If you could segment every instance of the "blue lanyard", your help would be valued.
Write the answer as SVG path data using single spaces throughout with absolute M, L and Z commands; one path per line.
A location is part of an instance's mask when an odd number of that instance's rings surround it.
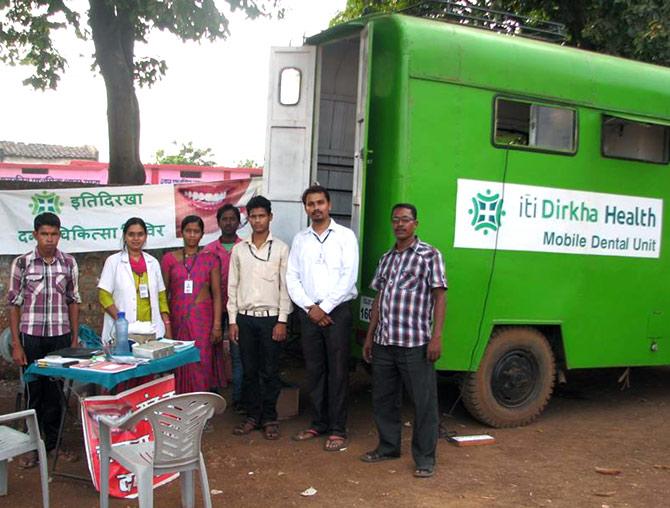
M 187 259 L 185 249 L 182 249 L 183 255 L 183 260 L 182 258 L 183 265 L 187 273 L 187 280 L 191 280 L 191 273 L 196 264 L 198 255 L 199 255 L 199 251 L 193 256 L 190 268 L 187 266 L 186 259 Z

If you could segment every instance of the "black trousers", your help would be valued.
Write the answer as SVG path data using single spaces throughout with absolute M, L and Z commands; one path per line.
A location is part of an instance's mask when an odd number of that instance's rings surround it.
M 372 352 L 373 380 L 373 412 L 379 435 L 378 450 L 380 454 L 400 455 L 402 425 L 401 418 L 402 389 L 403 384 L 413 400 L 415 409 L 412 443 L 412 454 L 417 467 L 434 467 L 439 428 L 439 420 L 436 378 L 434 364 L 426 359 L 427 345 L 410 348 L 394 346 L 384 346 L 374 343 Z
M 304 311 L 300 312 L 302 346 L 307 372 L 307 387 L 313 413 L 311 427 L 320 433 L 326 433 L 346 437 L 347 403 L 352 316 L 350 302 L 345 302 L 337 307 L 329 314 L 334 323 L 327 327 L 321 327 L 311 321 Z
M 26 384 L 28 399 L 28 408 L 36 410 L 38 421 L 44 436 L 46 450 L 50 451 L 56 447 L 62 407 L 63 387 L 62 382 L 46 376 L 38 376 L 37 380 Z M 27 361 L 29 366 L 36 360 L 42 358 L 54 351 L 71 346 L 71 334 L 52 337 L 43 337 L 30 335 L 21 333 L 20 337 Z
M 239 344 L 243 370 L 243 394 L 248 417 L 260 425 L 277 422 L 276 404 L 281 388 L 281 384 L 279 376 L 279 361 L 281 350 L 281 343 L 272 339 L 272 331 L 277 322 L 278 317 L 254 317 L 238 314 L 237 319 L 239 330 Z

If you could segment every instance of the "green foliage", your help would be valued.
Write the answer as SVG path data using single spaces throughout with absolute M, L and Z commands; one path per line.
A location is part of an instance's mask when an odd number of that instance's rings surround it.
M 73 30 L 78 37 L 88 39 L 96 28 L 92 13 L 105 9 L 114 11 L 117 18 L 127 24 L 132 30 L 132 41 L 147 42 L 149 33 L 155 29 L 170 32 L 184 41 L 225 38 L 229 35 L 228 20 L 217 4 L 224 3 L 213 0 L 89 0 L 90 10 L 86 12 L 78 12 L 67 6 L 65 0 L 0 0 L 0 61 L 13 65 L 20 64 L 31 66 L 35 72 L 24 83 L 38 89 L 55 88 L 67 62 L 54 43 L 53 34 L 59 30 Z M 139 84 L 152 84 L 164 74 L 167 67 L 164 61 L 151 58 L 134 60 L 133 44 L 123 49 L 129 51 L 134 67 L 134 77 Z M 283 11 L 278 7 L 280 0 L 225 0 L 231 11 L 241 10 L 251 19 L 275 13 L 281 18 Z M 89 27 L 82 27 L 81 18 L 88 19 Z M 96 62 L 103 55 L 95 54 Z
M 170 155 L 166 155 L 165 150 L 157 150 L 155 154 L 155 159 L 157 164 L 195 165 L 204 166 L 216 166 L 215 161 L 208 158 L 214 156 L 213 152 L 211 148 L 206 148 L 202 149 L 194 147 L 192 141 L 180 146 L 178 153 Z M 175 140 L 172 144 L 178 146 Z
M 136 42 L 147 43 L 149 34 L 156 29 L 169 32 L 185 41 L 225 39 L 229 35 L 228 20 L 221 8 L 226 5 L 230 11 L 240 10 L 250 18 L 275 14 L 281 18 L 284 12 L 278 7 L 281 0 L 88 0 L 88 10 L 84 11 L 82 0 L 66 2 L 77 7 L 79 11 L 67 6 L 65 0 L 0 0 L 0 61 L 13 65 L 22 64 L 33 68 L 33 74 L 23 82 L 37 89 L 55 89 L 67 63 L 55 44 L 54 34 L 59 31 L 73 31 L 76 36 L 87 40 L 92 39 L 95 48 L 94 59 L 106 84 L 110 159 L 109 172 L 109 183 L 144 184 L 145 176 L 139 156 L 140 122 L 135 85 L 151 85 L 163 76 L 167 68 L 166 61 L 151 58 L 135 58 Z M 198 160 L 214 164 L 204 159 L 209 153 L 205 151 Z M 87 26 L 83 25 L 82 19 L 87 19 Z M 186 157 L 196 155 L 187 151 Z
M 506 11 L 540 20 L 560 22 L 566 26 L 568 34 L 568 44 L 576 47 L 662 65 L 670 66 L 670 1 L 666 0 L 462 0 L 458 3 L 465 5 L 470 4 Z M 341 12 L 331 21 L 331 25 L 357 18 L 366 13 L 395 11 L 414 4 L 421 3 L 420 0 L 348 0 L 345 10 Z M 432 2 L 438 8 L 438 2 Z
M 237 162 L 236 164 L 238 168 L 262 168 L 263 164 L 256 161 L 252 159 L 245 159 Z
M 347 0 L 345 9 L 337 14 L 330 22 L 330 27 L 369 14 L 396 11 L 417 3 L 417 0 Z
M 32 66 L 35 70 L 34 75 L 24 80 L 24 84 L 32 86 L 37 89 L 55 88 L 60 75 L 65 70 L 66 60 L 53 45 L 52 32 L 71 25 L 78 37 L 83 37 L 81 30 L 79 13 L 73 11 L 59 1 L 41 0 L 30 1 L 26 0 L 0 0 L 0 60 L 11 65 L 22 64 Z
M 546 20 L 556 21 L 565 24 L 568 30 L 569 44 L 581 48 L 662 65 L 670 66 L 670 3 L 666 0 L 568 0 L 559 1 L 538 0 L 493 0 L 492 2 L 482 1 L 477 3 L 490 3 L 493 7 Z

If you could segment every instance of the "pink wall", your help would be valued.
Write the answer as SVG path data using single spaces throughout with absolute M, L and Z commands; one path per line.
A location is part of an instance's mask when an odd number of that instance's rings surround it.
M 56 182 L 70 182 L 98 184 L 107 184 L 107 163 L 88 161 L 72 161 L 68 164 L 38 164 L 0 163 L 0 180 L 9 181 Z M 207 181 L 216 181 L 245 178 L 262 175 L 262 168 L 238 168 L 168 165 L 145 164 L 146 184 L 164 184 Z

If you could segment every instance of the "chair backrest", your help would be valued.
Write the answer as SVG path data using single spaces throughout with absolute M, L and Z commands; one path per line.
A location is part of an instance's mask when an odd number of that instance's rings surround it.
M 12 350 L 12 342 L 11 331 L 9 327 L 6 327 L 0 334 L 0 357 L 9 363 L 13 363 Z
M 38 443 L 41 439 L 35 409 L 31 409 L 18 412 L 0 415 L 0 460 L 5 460 L 10 457 L 32 450 L 37 449 Z M 24 420 L 27 426 L 28 432 L 25 434 L 3 425 L 18 420 Z
M 122 427 L 127 428 L 134 427 L 138 421 L 148 420 L 153 428 L 155 445 L 154 452 L 154 467 L 159 468 L 177 466 L 194 462 L 199 460 L 202 432 L 207 421 L 212 416 L 225 410 L 226 404 L 225 399 L 217 394 L 205 392 L 195 392 L 175 396 L 155 403 L 142 409 L 126 421 Z

